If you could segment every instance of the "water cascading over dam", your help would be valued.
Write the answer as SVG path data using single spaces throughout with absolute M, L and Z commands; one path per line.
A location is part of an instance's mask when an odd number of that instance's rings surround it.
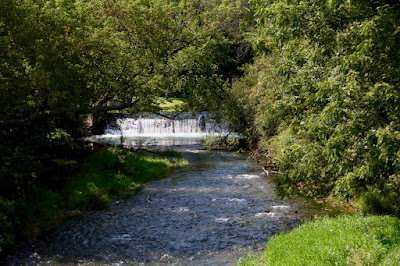
M 199 137 L 207 135 L 221 135 L 229 133 L 228 128 L 212 114 L 205 112 L 197 113 L 185 112 L 183 113 L 170 113 L 152 114 L 148 113 L 136 114 L 129 114 L 117 118 L 108 125 L 105 130 L 104 135 L 108 137 L 116 136 L 131 137 Z
M 131 114 L 117 115 L 114 120 L 110 121 L 104 131 L 104 135 L 96 136 L 96 140 L 102 142 L 132 146 L 165 146 L 196 145 L 201 143 L 203 138 L 210 135 L 215 136 L 235 136 L 235 133 L 231 134 L 228 128 L 218 113 L 202 112 L 197 113 L 187 112 L 181 112 L 177 113 L 163 113 L 155 114 L 149 113 Z

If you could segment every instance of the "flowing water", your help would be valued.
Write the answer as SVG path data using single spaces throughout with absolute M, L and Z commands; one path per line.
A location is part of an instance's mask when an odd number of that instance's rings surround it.
M 228 134 L 228 127 L 220 120 L 222 119 L 218 113 L 200 112 L 201 113 L 185 112 L 180 112 L 176 113 L 167 113 L 153 114 L 149 113 L 133 114 L 126 114 L 115 117 L 114 121 L 111 121 L 105 129 L 104 135 L 111 137 L 119 136 L 132 137 L 186 137 L 195 137 L 204 136 L 210 134 Z
M 299 221 L 296 211 L 283 200 L 276 198 L 273 188 L 268 183 L 260 166 L 248 159 L 246 155 L 227 152 L 203 150 L 193 143 L 183 142 L 173 148 L 179 150 L 189 161 L 189 166 L 173 171 L 166 179 L 150 182 L 137 194 L 126 200 L 115 200 L 108 210 L 83 214 L 66 222 L 48 236 L 34 239 L 19 247 L 17 252 L 7 258 L 6 264 L 13 265 L 232 265 L 250 249 L 257 253 L 262 251 L 269 238 L 273 235 L 296 225 Z M 124 142 L 133 143 L 132 139 L 126 137 Z

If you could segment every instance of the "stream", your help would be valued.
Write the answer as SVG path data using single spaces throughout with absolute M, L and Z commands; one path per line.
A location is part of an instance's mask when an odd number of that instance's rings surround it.
M 172 171 L 168 178 L 147 183 L 140 192 L 125 200 L 114 200 L 108 210 L 82 214 L 67 221 L 48 236 L 34 239 L 18 247 L 17 252 L 7 258 L 6 265 L 234 265 L 237 260 L 251 250 L 255 253 L 261 252 L 272 235 L 291 228 L 300 222 L 297 212 L 283 200 L 277 199 L 260 166 L 245 155 L 219 151 L 205 151 L 194 146 L 190 148 L 181 148 L 184 157 L 189 160 L 189 166 Z

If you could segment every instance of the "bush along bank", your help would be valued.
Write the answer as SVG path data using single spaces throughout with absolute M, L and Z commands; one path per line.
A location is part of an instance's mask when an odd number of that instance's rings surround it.
M 129 191 L 134 192 L 141 188 L 145 182 L 165 177 L 169 170 L 175 167 L 187 165 L 188 161 L 175 151 L 151 152 L 130 150 L 115 146 L 107 148 L 101 149 L 89 155 L 84 159 L 76 172 L 67 177 L 64 186 L 58 188 L 38 187 L 30 194 L 23 198 L 11 201 L 0 197 L 0 248 L 9 247 L 17 241 L 32 237 L 57 226 L 68 217 L 83 212 L 101 210 L 107 208 L 113 197 L 121 196 L 121 192 Z
M 234 134 L 231 137 L 229 133 L 228 135 L 224 136 L 217 136 L 209 135 L 203 138 L 202 143 L 203 146 L 208 150 L 218 150 L 239 151 L 244 151 L 249 149 L 247 142 L 246 144 L 246 139 L 243 138 Z
M 323 217 L 307 222 L 290 232 L 276 235 L 269 241 L 265 251 L 262 255 L 257 255 L 251 254 L 239 261 L 237 264 L 242 266 L 249 265 L 400 265 L 400 220 L 394 217 L 384 216 L 343 215 L 335 218 Z

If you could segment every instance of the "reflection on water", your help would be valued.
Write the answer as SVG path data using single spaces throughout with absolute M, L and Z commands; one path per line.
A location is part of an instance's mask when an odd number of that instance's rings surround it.
M 122 145 L 139 148 L 144 147 L 166 147 L 193 146 L 193 148 L 200 147 L 202 142 L 203 138 L 199 136 L 194 137 L 172 136 L 146 136 L 134 137 L 112 136 L 107 136 L 96 136 L 88 139 L 91 141 L 102 143 L 112 144 L 117 145 Z

